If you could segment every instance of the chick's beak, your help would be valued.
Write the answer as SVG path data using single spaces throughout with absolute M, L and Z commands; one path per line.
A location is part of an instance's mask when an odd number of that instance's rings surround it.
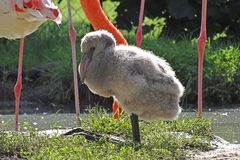
M 82 61 L 81 59 L 80 66 L 80 75 L 81 83 L 84 83 L 87 70 L 88 66 L 92 59 L 93 52 L 90 52 L 83 54 Z

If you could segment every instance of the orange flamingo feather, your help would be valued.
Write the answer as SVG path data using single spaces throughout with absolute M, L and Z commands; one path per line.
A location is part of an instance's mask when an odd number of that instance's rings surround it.
M 88 19 L 91 23 L 94 29 L 97 30 L 103 29 L 108 31 L 113 34 L 117 42 L 117 44 L 123 44 L 128 45 L 127 41 L 126 40 L 122 34 L 111 22 L 105 14 L 103 10 L 99 1 L 100 0 L 80 0 L 82 7 Z

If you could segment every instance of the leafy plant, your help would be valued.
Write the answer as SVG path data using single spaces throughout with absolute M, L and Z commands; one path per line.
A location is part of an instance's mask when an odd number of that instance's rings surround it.
M 118 15 L 118 13 L 116 11 L 117 8 L 120 4 L 120 2 L 108 0 L 104 1 L 103 0 L 102 7 L 103 9 L 110 20 L 111 22 L 116 23 L 116 19 Z
M 147 29 L 150 31 L 146 31 L 145 35 L 144 33 L 144 38 L 155 38 L 153 39 L 159 38 L 160 34 L 162 33 L 163 29 L 166 24 L 165 20 L 166 20 L 165 18 L 161 17 L 162 18 L 158 17 L 152 19 L 148 17 L 145 17 L 143 23 L 143 27 L 147 28 L 146 27 L 150 28 L 151 29 Z

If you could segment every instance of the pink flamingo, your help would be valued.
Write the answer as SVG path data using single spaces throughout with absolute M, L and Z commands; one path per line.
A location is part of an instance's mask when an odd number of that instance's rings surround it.
M 37 30 L 40 25 L 49 19 L 54 21 L 58 24 L 62 23 L 61 22 L 61 15 L 59 10 L 57 6 L 55 6 L 52 0 L 1 0 L 0 3 L 0 38 L 4 37 L 10 39 L 16 39 L 20 38 L 19 60 L 18 71 L 18 76 L 17 81 L 14 88 L 15 100 L 15 117 L 16 115 L 15 124 L 15 130 L 18 131 L 18 120 L 20 100 L 22 84 L 22 65 L 23 55 L 24 37 L 28 35 Z
M 202 118 L 202 78 L 203 62 L 205 46 L 207 37 L 206 30 L 206 23 L 207 5 L 207 0 L 202 0 L 202 9 L 201 28 L 200 35 L 197 42 L 198 50 L 198 117 Z

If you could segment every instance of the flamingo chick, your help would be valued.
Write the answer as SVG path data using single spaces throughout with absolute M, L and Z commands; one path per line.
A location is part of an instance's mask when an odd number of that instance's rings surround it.
M 128 114 L 134 114 L 138 115 L 140 119 L 147 120 L 175 120 L 181 112 L 181 108 L 179 106 L 179 101 L 184 91 L 184 87 L 176 77 L 174 72 L 168 63 L 163 59 L 156 56 L 152 53 L 134 46 L 118 45 L 116 47 L 116 42 L 112 34 L 103 30 L 87 33 L 82 39 L 81 44 L 81 49 L 83 56 L 79 68 L 81 81 L 87 85 L 92 92 L 101 96 L 106 97 L 114 96 L 123 108 Z

